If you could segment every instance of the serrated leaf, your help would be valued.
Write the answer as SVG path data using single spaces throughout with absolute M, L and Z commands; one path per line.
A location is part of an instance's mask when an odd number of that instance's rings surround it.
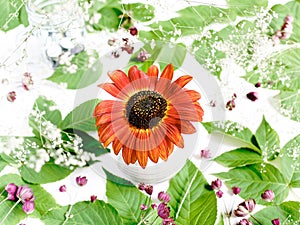
M 88 201 L 79 202 L 72 206 L 70 213 L 70 216 L 64 224 L 66 218 L 65 216 L 70 206 L 61 207 L 61 208 L 53 210 L 49 212 L 43 217 L 42 216 L 42 221 L 47 225 L 58 225 L 65 224 L 63 225 L 86 224 L 92 225 L 107 224 L 123 224 L 121 219 L 118 215 L 117 211 L 110 205 L 101 200 L 97 200 L 92 203 Z
M 66 116 L 61 125 L 61 128 L 64 130 L 69 128 L 84 131 L 95 131 L 96 129 L 95 120 L 93 116 L 93 114 L 95 107 L 99 102 L 99 100 L 97 99 L 93 99 L 86 102 L 85 102 L 78 106 Z
M 110 179 L 107 179 L 106 188 L 106 195 L 109 203 L 117 210 L 125 225 L 132 225 L 140 223 L 142 212 L 144 211 L 140 210 L 140 205 L 145 203 L 147 196 L 143 194 L 134 186 L 120 185 L 119 181 L 114 180 Z
M 124 5 L 126 10 L 130 16 L 131 13 L 131 17 L 136 21 L 145 22 L 152 20 L 154 16 L 154 12 L 155 8 L 152 6 L 148 4 L 134 3 L 130 4 Z
M 70 64 L 78 66 L 75 72 L 69 71 L 70 65 L 63 64 L 59 65 L 51 76 L 47 78 L 49 80 L 58 84 L 62 84 L 63 83 L 67 84 L 67 89 L 78 89 L 86 87 L 94 83 L 98 80 L 102 73 L 102 63 L 98 60 L 98 55 L 95 51 L 91 54 L 89 54 L 85 51 L 75 55 L 71 60 Z M 90 60 L 95 61 L 91 66 L 90 64 Z
M 171 19 L 167 21 L 162 21 L 155 23 L 150 26 L 160 38 L 155 40 L 162 40 L 164 37 L 168 39 L 173 38 L 177 39 L 178 37 L 194 34 L 199 34 L 204 27 L 212 23 L 220 23 L 235 20 L 235 14 L 232 14 L 230 10 L 223 8 L 205 5 L 200 5 L 198 6 L 191 6 L 181 10 L 176 13 L 180 16 Z
M 52 162 L 47 162 L 47 163 L 43 165 L 40 172 L 36 172 L 35 170 L 23 165 L 19 169 L 19 171 L 22 177 L 26 182 L 36 184 L 43 184 L 57 181 L 62 179 L 68 176 L 72 171 L 70 169 L 57 165 Z
M 243 126 L 235 122 L 229 121 L 215 121 L 211 122 L 203 122 L 202 124 L 204 127 L 208 132 L 209 133 L 218 132 L 225 135 L 230 137 L 235 138 L 245 143 L 245 146 L 241 146 L 244 147 L 249 147 L 253 150 L 261 154 L 261 151 L 255 143 L 256 143 L 255 137 L 250 130 L 250 129 Z
M 281 222 L 281 224 L 287 225 L 300 224 L 299 209 L 300 211 L 300 202 L 292 201 L 288 201 L 290 202 L 285 202 L 277 206 L 269 206 L 265 208 L 254 214 L 254 217 L 263 224 L 271 224 L 271 220 L 275 220 L 273 219 L 279 218 Z M 251 218 L 252 222 L 256 225 L 258 223 Z
M 23 23 L 25 26 L 28 25 L 27 14 L 25 7 L 25 1 L 19 0 L 8 0 L 4 1 L 0 1 L 1 16 L 0 19 L 0 29 L 6 31 L 13 29 Z
M 250 0 L 246 1 L 240 0 L 227 0 L 227 2 L 230 8 L 231 9 L 237 13 L 237 15 L 242 16 L 246 16 L 255 15 L 255 14 L 261 7 L 266 8 L 268 5 L 268 1 L 266 0 Z
M 291 187 L 300 187 L 300 149 L 299 151 L 300 145 L 300 135 L 297 135 L 284 146 L 281 151 L 279 160 L 281 169 L 282 172 L 290 184 Z
M 258 203 L 263 204 L 267 204 L 261 198 L 261 194 L 265 191 L 269 189 L 274 191 L 276 198 L 275 196 L 274 203 L 282 203 L 287 196 L 289 192 L 288 186 L 289 184 L 286 179 L 280 171 L 275 167 L 269 164 L 254 164 L 249 166 L 240 167 L 232 169 L 227 172 L 220 173 L 215 175 L 225 180 L 229 187 L 237 186 L 241 188 L 240 196 L 245 199 L 254 198 Z
M 256 152 L 251 149 L 245 148 L 240 148 L 227 152 L 226 152 L 215 158 L 214 161 L 215 161 L 227 167 L 236 167 L 254 164 L 263 162 L 262 156 Z
M 167 191 L 170 195 L 171 199 L 169 203 L 172 209 L 171 212 L 173 215 L 177 225 L 200 224 L 212 225 L 215 223 L 217 214 L 217 205 L 215 193 L 207 188 L 209 186 L 204 177 L 201 173 L 191 161 L 187 161 L 183 169 L 170 180 L 170 185 Z
M 117 176 L 111 173 L 104 168 L 103 169 L 106 175 L 106 179 L 110 181 L 115 184 L 118 184 L 124 186 L 135 187 L 135 185 L 129 181 L 120 177 Z
M 265 119 L 264 115 L 262 121 L 260 124 L 255 134 L 256 139 L 258 144 L 260 148 L 263 152 L 263 155 L 266 155 L 268 160 L 273 160 L 278 154 L 280 150 L 280 141 L 279 137 L 277 133 L 269 124 Z

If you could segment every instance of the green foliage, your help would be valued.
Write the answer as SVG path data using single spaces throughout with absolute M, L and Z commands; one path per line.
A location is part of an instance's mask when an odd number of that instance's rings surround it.
M 170 194 L 171 198 L 170 204 L 174 218 L 177 224 L 184 224 L 182 225 L 191 224 L 201 224 L 212 225 L 215 223 L 217 214 L 217 205 L 215 193 L 211 190 L 209 190 L 209 186 L 204 177 L 201 173 L 192 162 L 188 161 L 187 162 L 177 175 L 170 180 L 170 185 L 167 192 Z
M 283 202 L 288 195 L 289 191 L 288 184 L 283 174 L 275 167 L 269 164 L 255 164 L 246 166 L 239 167 L 232 169 L 227 172 L 223 172 L 215 175 L 225 180 L 229 187 L 237 186 L 241 188 L 240 196 L 245 199 L 254 198 L 258 203 L 263 204 L 267 204 L 261 198 L 260 196 L 264 191 L 269 189 L 274 191 L 276 197 L 274 200 L 275 203 L 279 203 Z
M 145 203 L 147 196 L 146 196 L 134 186 L 120 178 L 113 178 L 114 176 L 108 172 L 108 177 L 106 185 L 106 194 L 108 201 L 118 212 L 124 223 L 122 224 L 131 225 L 137 224 L 140 222 L 143 211 L 140 209 L 140 205 Z
M 229 6 L 232 11 L 236 12 L 237 15 L 242 16 L 251 16 L 255 15 L 255 11 L 256 13 L 261 7 L 266 8 L 268 5 L 268 0 L 250 0 L 246 1 L 240 0 L 227 0 L 227 2 Z
M 84 131 L 92 131 L 96 130 L 95 121 L 93 114 L 95 107 L 99 102 L 99 100 L 97 99 L 93 99 L 83 103 L 75 108 L 66 116 L 61 125 L 62 129 L 72 128 L 73 129 Z
M 50 211 L 44 216 L 42 217 L 42 221 L 47 225 L 61 225 L 62 223 L 66 225 L 83 224 L 95 225 L 104 224 L 123 224 L 121 219 L 118 215 L 117 211 L 110 205 L 101 200 L 97 200 L 92 203 L 88 201 L 79 202 L 72 206 L 66 206 Z M 70 212 L 70 216 L 65 217 Z
M 22 0 L 7 0 L 3 1 L 0 1 L 1 16 L 0 17 L 0 29 L 4 31 L 8 31 L 22 24 L 25 26 L 29 25 L 28 24 L 27 13 L 25 7 L 26 2 Z
M 98 80 L 102 73 L 102 64 L 98 59 L 98 55 L 95 51 L 91 54 L 89 54 L 85 51 L 80 53 L 73 56 L 70 63 L 77 66 L 76 72 L 69 71 L 70 65 L 62 64 L 59 65 L 51 76 L 47 78 L 49 80 L 58 84 L 62 84 L 62 83 L 66 84 L 68 89 L 78 89 L 83 88 L 95 83 Z
M 289 202 L 284 202 L 281 204 L 277 206 L 269 206 L 265 208 L 254 214 L 255 218 L 256 218 L 263 224 L 271 224 L 271 222 L 270 221 L 274 219 L 279 218 L 281 222 L 281 224 L 289 225 L 298 224 L 300 223 L 299 211 L 300 207 L 300 203 L 295 201 L 287 201 Z M 256 225 L 257 225 L 257 222 L 252 219 L 250 220 Z

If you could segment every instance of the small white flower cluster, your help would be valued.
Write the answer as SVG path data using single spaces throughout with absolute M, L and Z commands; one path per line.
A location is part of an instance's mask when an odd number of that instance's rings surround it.
M 213 122 L 213 125 L 218 128 L 222 130 L 224 130 L 224 132 L 232 134 L 232 136 L 235 136 L 235 133 L 238 133 L 244 130 L 246 128 L 241 125 L 237 123 L 229 121 L 215 121 L 217 122 Z

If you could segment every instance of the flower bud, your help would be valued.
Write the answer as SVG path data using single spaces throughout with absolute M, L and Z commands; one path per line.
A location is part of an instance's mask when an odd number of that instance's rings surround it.
M 273 201 L 273 200 L 275 196 L 274 192 L 271 190 L 266 190 L 265 192 L 261 194 L 261 197 L 264 201 L 269 202 Z
M 138 185 L 138 189 L 144 191 L 146 186 L 145 183 L 139 183 Z
M 241 189 L 242 188 L 234 186 L 233 188 L 232 186 L 232 190 L 233 194 L 238 195 L 240 193 Z
M 258 98 L 258 93 L 256 92 L 250 92 L 245 96 L 248 96 L 246 97 L 252 101 L 256 101 Z
M 159 192 L 158 197 L 158 199 L 162 202 L 168 203 L 170 200 L 170 195 L 168 193 L 161 191 L 163 192 Z
M 219 189 L 216 193 L 216 195 L 218 198 L 222 198 L 223 194 L 224 193 L 220 190 Z
M 165 219 L 169 218 L 170 214 L 170 208 L 164 203 L 160 203 L 158 206 L 157 210 L 158 212 L 158 216 L 163 219 Z
M 212 189 L 217 190 L 219 190 L 220 189 L 222 185 L 222 182 L 219 178 L 217 179 L 216 180 L 211 182 L 211 185 Z
M 247 219 L 242 219 L 242 221 L 241 219 L 237 225 L 252 225 L 254 224 Z
M 145 192 L 150 195 L 152 195 L 153 191 L 153 186 L 151 185 L 146 185 L 145 188 Z
M 88 180 L 87 180 L 86 176 L 80 177 L 82 176 L 78 176 L 77 178 L 76 176 L 76 182 L 79 186 L 83 186 L 86 185 Z
M 18 187 L 18 189 L 16 193 L 16 195 L 23 203 L 28 201 L 32 201 L 34 200 L 34 196 L 32 190 L 27 186 L 22 186 Z
M 10 92 L 7 94 L 7 100 L 10 102 L 14 102 L 16 99 L 16 92 L 14 91 Z
M 95 202 L 97 200 L 97 196 L 95 195 L 91 195 L 90 198 L 91 203 Z
M 273 225 L 280 225 L 280 220 L 281 219 L 277 218 L 275 219 L 274 219 L 271 221 Z
M 205 158 L 206 159 L 211 158 L 211 155 L 210 150 L 206 150 L 204 149 L 200 151 L 200 154 L 201 158 Z
M 26 214 L 30 214 L 34 211 L 35 205 L 33 201 L 25 201 L 23 204 L 22 209 Z
M 16 194 L 18 187 L 18 186 L 13 183 L 8 184 L 5 188 L 5 189 L 8 193 L 8 199 L 12 201 L 15 201 L 16 199 Z
M 141 204 L 140 209 L 144 211 L 148 209 L 148 208 L 145 204 Z
M 243 217 L 247 215 L 253 211 L 255 207 L 256 203 L 255 200 L 250 198 L 250 199 L 239 204 L 237 209 L 234 212 L 234 214 L 238 217 Z
M 136 36 L 138 33 L 138 31 L 136 27 L 133 26 L 129 28 L 130 33 L 132 36 Z
M 66 185 L 63 185 L 59 187 L 59 191 L 62 192 L 66 192 L 67 188 L 66 189 Z

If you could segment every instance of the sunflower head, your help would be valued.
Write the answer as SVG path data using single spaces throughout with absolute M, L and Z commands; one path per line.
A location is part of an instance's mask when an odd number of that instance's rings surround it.
M 184 148 L 184 141 L 181 134 L 191 134 L 197 131 L 191 122 L 195 122 L 202 121 L 203 111 L 198 101 L 201 96 L 197 91 L 185 89 L 184 86 L 192 80 L 191 75 L 184 75 L 172 82 L 174 70 L 172 64 L 168 64 L 159 77 L 159 69 L 153 64 L 146 73 L 133 66 L 128 70 L 128 77 L 122 70 L 116 70 L 108 74 L 113 83 L 105 83 L 98 85 L 117 99 L 113 100 L 104 100 L 97 105 L 94 112 L 99 139 L 105 147 L 111 144 L 116 155 L 122 151 L 122 156 L 126 164 L 134 163 L 138 162 L 142 168 L 145 168 L 149 159 L 156 164 L 160 158 L 166 161 L 173 151 L 175 145 L 180 148 Z

